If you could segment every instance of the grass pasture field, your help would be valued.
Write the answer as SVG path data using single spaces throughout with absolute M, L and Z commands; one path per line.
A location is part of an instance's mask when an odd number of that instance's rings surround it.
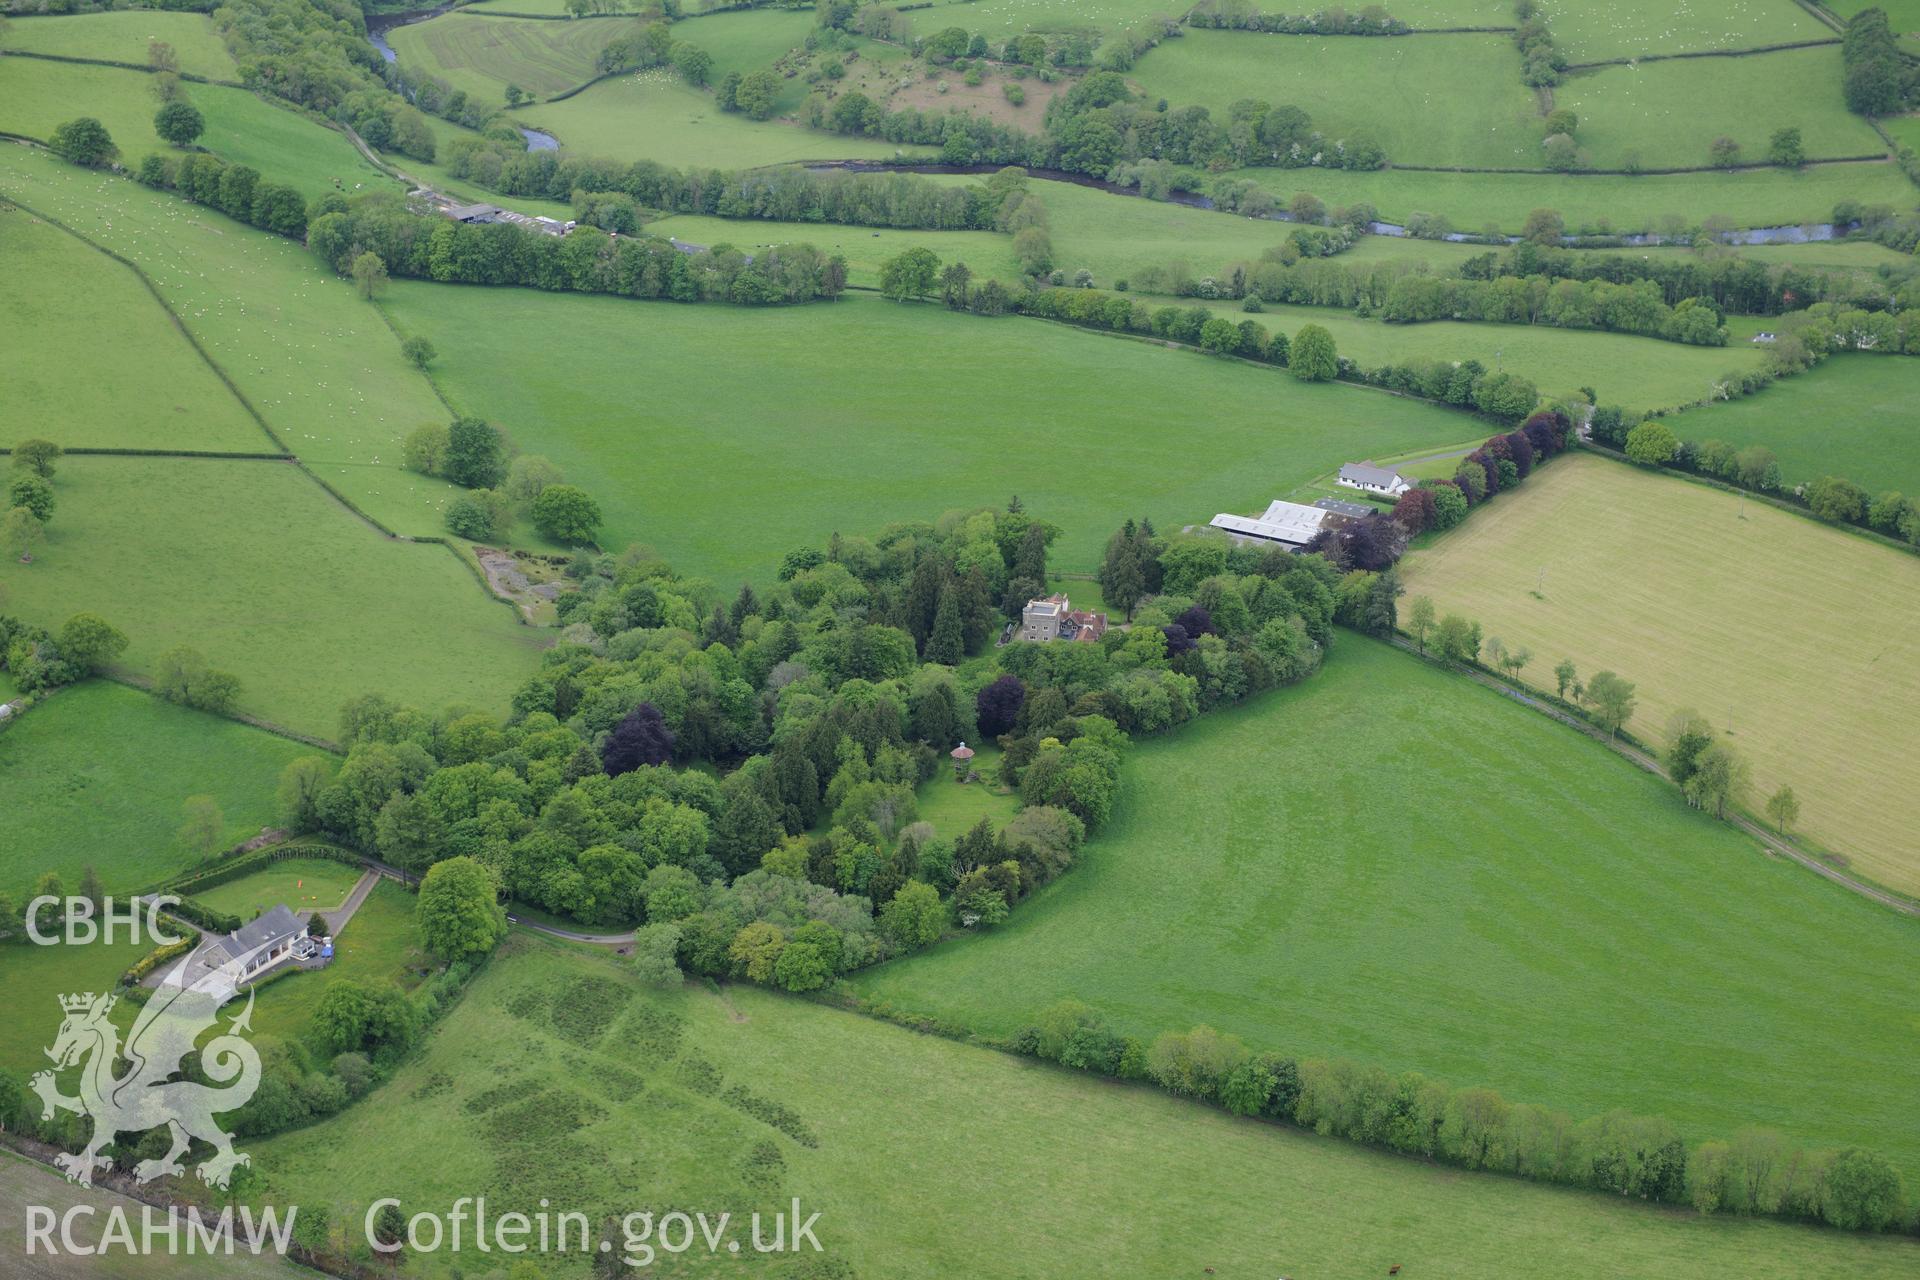
M 625 161 L 648 159 L 671 165 L 737 169 L 818 159 L 882 159 L 902 155 L 933 155 L 931 149 L 898 146 L 883 139 L 847 137 L 778 120 L 757 123 L 741 114 L 721 111 L 710 92 L 689 87 L 670 69 L 658 68 L 604 80 L 563 101 L 524 108 L 514 114 L 522 124 L 549 132 L 576 153 Z
M 563 22 L 485 17 L 454 10 L 424 22 L 397 26 L 387 36 L 403 67 L 414 67 L 441 77 L 456 88 L 493 102 L 501 101 L 510 83 L 539 98 L 549 97 L 584 84 L 599 74 L 597 57 L 607 45 L 642 28 L 641 20 Z
M 1164 97 L 1175 107 L 1202 105 L 1223 122 L 1233 101 L 1248 98 L 1302 106 L 1329 141 L 1365 135 L 1380 144 L 1392 164 L 1432 166 L 1537 167 L 1541 131 L 1535 97 L 1520 80 L 1518 53 L 1505 35 L 1477 34 L 1388 38 L 1282 36 L 1232 31 L 1192 30 L 1142 56 L 1130 75 L 1150 98 Z M 1319 177 L 1290 171 L 1288 177 Z
M 223 848 L 251 838 L 274 821 L 277 777 L 288 762 L 314 749 L 242 724 L 176 706 L 141 691 L 97 679 L 48 697 L 0 735 L 0 812 L 7 814 L 8 839 L 0 855 L 0 892 L 24 894 L 45 871 L 57 871 L 72 891 L 89 865 L 95 868 L 109 893 L 126 893 L 147 888 L 204 857 L 178 842 L 186 797 L 211 793 L 224 814 Z
M 1581 121 L 1576 137 L 1597 169 L 1629 168 L 1634 157 L 1645 167 L 1703 166 L 1710 163 L 1709 145 L 1717 136 L 1730 136 L 1742 146 L 1742 161 L 1763 164 L 1772 131 L 1799 126 L 1809 160 L 1884 155 L 1887 147 L 1864 119 L 1847 111 L 1841 90 L 1843 69 L 1837 45 L 1737 57 L 1668 60 L 1602 68 L 1566 75 L 1554 92 L 1555 105 L 1575 111 Z M 1782 11 L 1799 12 L 1795 6 L 1781 5 Z
M 1896 357 L 1849 356 L 1830 360 L 1805 373 L 1779 382 L 1760 395 L 1689 410 L 1670 423 L 1681 438 L 1696 441 L 1721 438 L 1740 445 L 1763 444 L 1775 451 L 1788 484 L 1804 483 L 1830 474 L 1850 478 L 1876 494 L 1892 488 L 1910 495 L 1920 494 L 1920 406 L 1913 395 L 1918 369 Z
M 125 971 L 154 948 L 148 941 L 128 942 L 122 929 L 111 944 L 100 942 L 40 946 L 18 937 L 0 943 L 0 983 L 5 983 L 11 1015 L 0 1026 L 0 1072 L 22 1080 L 50 1064 L 43 1050 L 52 1043 L 64 1017 L 57 997 L 73 993 L 111 991 Z
M 144 11 L 109 11 L 89 14 L 22 18 L 16 15 L 0 37 L 0 50 L 83 58 L 149 65 L 149 41 L 158 40 L 172 45 L 181 72 L 213 79 L 237 80 L 239 71 L 208 16 L 201 13 Z
M 1913 203 L 1913 187 L 1890 161 L 1810 166 L 1795 172 L 1774 169 L 1665 175 L 1432 173 L 1390 169 L 1377 172 L 1256 168 L 1234 171 L 1288 199 L 1301 190 L 1310 191 L 1332 205 L 1371 201 L 1386 221 L 1404 222 L 1414 210 L 1449 217 L 1458 230 L 1477 231 L 1492 227 L 1506 234 L 1518 233 L 1533 208 L 1559 209 L 1570 227 L 1609 227 L 1618 232 L 1649 230 L 1670 214 L 1694 224 L 1712 216 L 1725 216 L 1741 227 L 1781 226 L 1828 221 L 1836 204 L 1844 201 L 1905 207 Z
M 66 447 L 171 448 L 273 452 L 272 442 L 202 359 L 133 272 L 64 231 L 21 210 L 0 204 L 0 257 L 8 266 L 0 275 L 0 329 L 8 334 L 9 371 L 0 382 L 0 447 L 33 437 L 52 439 Z M 112 350 L 114 359 L 83 370 L 72 354 L 91 349 Z
M 355 1224 L 377 1196 L 404 1194 L 423 1207 L 485 1192 L 490 1211 L 535 1210 L 541 1196 L 589 1215 L 671 1205 L 731 1212 L 743 1237 L 747 1213 L 800 1203 L 818 1213 L 822 1255 L 768 1273 L 1004 1277 L 1047 1275 L 1175 1274 L 1367 1276 L 1417 1256 L 1423 1273 L 1507 1279 L 1566 1269 L 1602 1250 L 1614 1275 L 1732 1273 L 1765 1280 L 1892 1275 L 1913 1265 L 1913 1243 L 1660 1211 L 1614 1199 L 1429 1168 L 1312 1136 L 1241 1120 L 1146 1089 L 1087 1078 L 745 987 L 640 989 L 614 960 L 520 934 L 480 975 L 423 1048 L 369 1103 L 302 1131 L 252 1144 L 268 1203 L 323 1204 Z M 741 1261 L 722 1252 L 657 1258 L 671 1274 L 739 1274 Z M 434 1280 L 487 1260 L 446 1251 L 409 1258 L 410 1272 Z M 1152 1220 L 1115 1220 L 1114 1205 L 1154 1204 Z M 559 1257 L 551 1274 L 578 1273 Z
M 238 709 L 308 734 L 331 738 L 342 703 L 365 692 L 384 692 L 435 712 L 454 702 L 502 712 L 511 689 L 535 664 L 546 635 L 518 623 L 444 547 L 386 539 L 339 504 L 292 464 L 268 461 L 68 457 L 57 475 L 58 508 L 35 564 L 0 569 L 16 615 L 54 629 L 76 610 L 99 612 L 131 639 L 122 661 L 130 671 L 149 675 L 159 654 L 186 643 L 241 681 Z
M 1574 0 L 1546 0 L 1540 5 L 1556 43 L 1576 64 L 1615 58 L 1702 51 L 1747 49 L 1799 41 L 1837 38 L 1837 34 L 1801 6 L 1757 0 L 1682 0 L 1678 3 L 1664 3 L 1660 0 L 1617 0 L 1605 5 L 1582 4 Z M 1848 0 L 1833 6 L 1843 13 Z
M 1566 394 L 1591 385 L 1604 401 L 1647 410 L 1697 402 L 1711 393 L 1713 384 L 1730 371 L 1757 368 L 1763 359 L 1757 350 L 1737 339 L 1728 347 L 1697 347 L 1633 335 L 1537 326 L 1441 321 L 1393 325 L 1340 309 L 1285 305 L 1266 306 L 1261 313 L 1248 315 L 1234 301 L 1201 304 L 1235 322 L 1251 318 L 1272 332 L 1296 333 L 1306 323 L 1318 324 L 1333 334 L 1339 352 L 1368 367 L 1419 357 L 1451 360 L 1478 359 L 1486 366 L 1514 372 L 1533 380 L 1544 395 Z M 1150 305 L 1172 302 L 1192 306 L 1189 300 L 1154 299 Z
M 59 220 L 91 240 L 136 262 L 290 449 L 368 514 L 404 535 L 440 535 L 442 509 L 454 492 L 449 483 L 400 470 L 398 464 L 404 435 L 422 422 L 447 422 L 449 415 L 426 378 L 408 364 L 382 316 L 296 243 L 245 227 L 212 211 L 126 180 L 76 169 L 36 150 L 0 147 L 0 195 Z
M 197 144 L 230 162 L 251 165 L 267 178 L 294 186 L 310 197 L 332 189 L 336 177 L 349 192 L 359 185 L 394 185 L 361 156 L 345 135 L 237 87 L 188 83 L 185 95 L 204 115 L 207 127 Z M 103 122 L 121 153 L 121 164 L 134 168 L 146 154 L 176 154 L 154 131 L 153 118 L 160 104 L 151 94 L 152 76 L 135 70 L 20 58 L 6 60 L 0 82 L 0 130 L 46 140 L 60 123 L 87 114 Z
M 731 244 L 750 254 L 766 248 L 792 244 L 812 244 L 823 252 L 841 254 L 848 262 L 848 280 L 853 286 L 878 289 L 884 261 L 910 248 L 925 247 L 939 255 L 944 262 L 963 261 L 982 279 L 1018 280 L 1020 273 L 1010 237 L 989 231 L 954 231 L 880 228 L 820 223 L 797 223 L 684 215 L 675 215 L 647 224 L 646 232 L 708 246 Z
M 1581 455 L 1553 468 L 1458 531 L 1409 556 L 1402 566 L 1408 592 L 1431 595 L 1438 608 L 1479 620 L 1487 632 L 1537 655 L 1529 679 L 1548 682 L 1553 662 L 1570 655 L 1585 674 L 1609 668 L 1638 685 L 1638 708 L 1629 729 L 1658 742 L 1671 711 L 1689 705 L 1725 731 L 1752 766 L 1751 809 L 1783 784 L 1792 785 L 1803 809 L 1798 828 L 1843 856 L 1854 870 L 1908 894 L 1920 892 L 1920 861 L 1911 838 L 1920 814 L 1920 795 L 1910 785 L 1920 754 L 1920 559 L 1741 496 Z M 1532 593 L 1541 572 L 1546 583 L 1540 599 Z
M 1065 529 L 1051 560 L 1056 569 L 1092 571 L 1107 537 L 1125 513 L 1149 515 L 1163 528 L 1254 505 L 1361 452 L 1382 453 L 1459 441 L 1467 420 L 1450 411 L 1357 388 L 1298 384 L 1282 372 L 1014 317 L 991 320 L 857 295 L 829 305 L 754 311 L 397 283 L 385 305 L 404 329 L 426 335 L 441 352 L 435 373 L 455 405 L 482 407 L 508 425 L 525 452 L 543 454 L 600 497 L 606 516 L 603 544 L 649 543 L 684 572 L 764 582 L 791 547 L 823 544 L 833 531 L 878 530 L 892 521 L 930 519 L 951 508 L 1004 505 L 1012 494 Z M 584 324 L 599 340 L 575 341 Z
M 1125 1032 L 1147 1036 L 1204 1022 L 1260 1046 L 1409 1070 L 1586 1115 L 1621 1107 L 1668 1116 L 1692 1141 L 1764 1124 L 1810 1144 L 1874 1144 L 1911 1171 L 1920 1168 L 1920 1141 L 1896 1116 L 1920 1077 L 1909 1047 L 1920 991 L 1910 963 L 1916 924 L 1761 852 L 1750 839 L 1686 807 L 1672 790 L 1595 743 L 1484 689 L 1375 642 L 1344 634 L 1314 680 L 1132 748 L 1114 821 L 1087 845 L 1077 866 L 995 928 L 850 977 L 861 996 L 994 1035 L 1011 1035 L 1058 998 L 1085 1000 Z

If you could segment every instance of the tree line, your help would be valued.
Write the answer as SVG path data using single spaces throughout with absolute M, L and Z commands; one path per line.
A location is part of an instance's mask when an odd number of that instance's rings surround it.
M 1270 332 L 1252 317 L 1237 322 L 1204 307 L 1152 306 L 1138 299 L 1083 287 L 1011 289 L 992 278 L 976 285 L 964 263 L 942 264 L 929 249 L 910 250 L 883 265 L 883 279 L 890 281 L 889 295 L 901 299 L 938 296 L 949 308 L 991 317 L 1016 313 L 1111 331 L 1147 335 L 1195 346 L 1212 354 L 1245 358 L 1286 368 L 1302 381 L 1348 380 L 1410 392 L 1512 423 L 1527 417 L 1540 401 L 1537 387 L 1530 380 L 1502 371 L 1489 371 L 1477 361 L 1422 360 L 1364 370 L 1338 354 L 1334 338 L 1323 326 L 1308 323 L 1295 336 Z
M 836 299 L 845 286 L 845 260 L 805 244 L 780 246 L 749 256 L 729 247 L 684 251 L 662 238 L 611 235 L 592 227 L 579 227 L 562 238 L 507 223 L 469 224 L 411 211 L 400 197 L 377 192 L 348 202 L 326 201 L 306 232 L 309 250 L 339 273 L 361 279 L 364 272 L 464 283 L 522 286 L 685 302 L 718 301 L 752 306 Z
M 1858 1146 L 1832 1151 L 1797 1148 L 1773 1130 L 1745 1129 L 1728 1138 L 1690 1142 L 1669 1119 L 1618 1110 L 1580 1120 L 1553 1108 L 1509 1101 L 1492 1088 L 1455 1086 L 1414 1072 L 1395 1074 L 1377 1066 L 1249 1049 L 1239 1038 L 1204 1025 L 1143 1040 L 1117 1032 L 1097 1011 L 1077 1001 L 1062 1001 L 1044 1010 L 1007 1047 L 1073 1069 L 1128 1080 L 1149 1081 L 1174 1094 L 1220 1107 L 1236 1115 L 1260 1118 L 1422 1159 L 1714 1213 L 1783 1217 L 1821 1223 L 1846 1230 L 1916 1230 L 1920 1225 L 1897 1167 L 1882 1154 Z

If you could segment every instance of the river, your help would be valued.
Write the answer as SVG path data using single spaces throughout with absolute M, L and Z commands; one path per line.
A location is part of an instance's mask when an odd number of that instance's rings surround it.
M 398 66 L 398 57 L 387 38 L 387 32 L 397 27 L 424 21 L 447 12 L 455 6 L 450 4 L 430 9 L 375 15 L 367 19 L 367 39 L 388 64 Z M 559 146 L 558 140 L 548 133 L 515 125 L 525 140 L 528 151 L 557 150 Z

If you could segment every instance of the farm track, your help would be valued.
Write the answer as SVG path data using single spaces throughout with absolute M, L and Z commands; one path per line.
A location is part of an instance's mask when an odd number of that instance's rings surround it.
M 1671 783 L 1670 775 L 1655 757 L 1631 744 L 1602 734 L 1591 724 L 1489 674 L 1426 653 L 1397 633 L 1391 641 L 1397 648 L 1465 676 L 1475 682 L 1574 729 L 1603 744 L 1649 773 Z M 1920 905 L 1838 870 L 1802 850 L 1751 819 L 1737 813 L 1728 818 L 1729 823 L 1759 842 L 1770 855 L 1786 858 L 1848 890 L 1907 916 L 1920 918 Z

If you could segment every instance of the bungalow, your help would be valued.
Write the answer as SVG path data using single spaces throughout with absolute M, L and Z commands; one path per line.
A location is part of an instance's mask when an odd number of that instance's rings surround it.
M 1211 527 L 1223 530 L 1237 541 L 1253 541 L 1277 544 L 1297 551 L 1312 540 L 1327 523 L 1331 513 L 1323 508 L 1275 499 L 1260 517 L 1246 517 L 1225 513 L 1217 514 L 1210 523 Z
M 1107 628 L 1107 616 L 1102 613 L 1072 609 L 1068 597 L 1062 593 L 1047 598 L 1030 600 L 1023 609 L 1020 638 L 1031 642 L 1047 642 L 1057 639 L 1085 642 L 1099 641 Z
M 1396 498 L 1415 485 L 1396 471 L 1366 464 L 1348 463 L 1341 466 L 1337 482 L 1342 486 Z

